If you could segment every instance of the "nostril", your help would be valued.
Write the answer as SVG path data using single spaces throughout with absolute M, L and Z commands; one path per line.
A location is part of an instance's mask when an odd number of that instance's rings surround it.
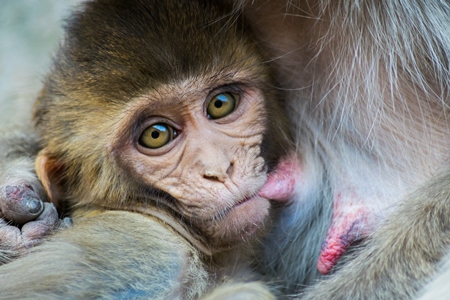
M 215 172 L 211 170 L 204 171 L 203 178 L 208 180 L 221 182 L 223 183 L 226 179 L 227 175 L 225 174 L 221 174 L 221 172 Z
M 233 169 L 233 162 L 230 162 L 230 164 L 226 172 L 229 177 L 233 176 L 232 175 Z
M 206 170 L 204 173 L 203 178 L 213 180 L 217 180 L 220 178 L 217 175 L 217 173 L 211 170 Z
M 218 167 L 214 167 L 208 168 L 203 171 L 203 178 L 209 180 L 213 181 L 217 181 L 223 183 L 231 176 L 233 165 L 231 162 L 228 168 Z
M 213 175 L 209 175 L 205 174 L 204 176 L 203 174 L 203 178 L 211 180 L 217 180 L 218 182 L 218 177 Z

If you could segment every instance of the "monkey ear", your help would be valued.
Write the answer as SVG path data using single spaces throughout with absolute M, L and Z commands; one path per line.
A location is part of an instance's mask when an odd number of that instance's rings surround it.
M 35 162 L 35 168 L 37 175 L 43 186 L 50 200 L 57 208 L 61 208 L 61 195 L 62 197 L 61 188 L 61 177 L 59 176 L 63 170 L 63 165 L 56 160 L 51 158 L 45 148 L 38 153 Z

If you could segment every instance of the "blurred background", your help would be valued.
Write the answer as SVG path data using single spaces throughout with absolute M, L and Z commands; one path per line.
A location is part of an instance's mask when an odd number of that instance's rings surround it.
M 39 92 L 42 79 L 48 69 L 51 59 L 62 36 L 62 26 L 72 7 L 81 1 L 79 0 L 1 0 L 0 5 L 0 127 L 7 127 L 13 124 L 19 124 L 29 122 L 32 103 Z

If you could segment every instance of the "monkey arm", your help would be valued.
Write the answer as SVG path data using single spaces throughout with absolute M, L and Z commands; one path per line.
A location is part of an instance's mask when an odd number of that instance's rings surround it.
M 196 250 L 176 233 L 155 219 L 138 214 L 126 212 L 108 212 L 74 219 L 75 226 L 54 235 L 48 241 L 33 249 L 30 254 L 0 267 L 0 296 L 11 299 L 62 298 L 81 299 L 92 298 L 113 298 L 117 299 L 130 298 L 156 299 L 195 298 L 206 288 L 208 280 L 207 273 L 203 268 Z
M 446 299 L 450 293 L 450 288 L 448 284 L 450 277 L 450 257 L 448 254 L 443 260 L 441 268 L 438 274 L 434 277 L 432 281 L 427 284 L 427 286 L 420 292 L 422 293 L 418 299 L 423 300 Z
M 424 187 L 401 204 L 399 208 L 383 225 L 378 228 L 360 251 L 334 275 L 308 290 L 303 299 L 408 299 L 414 296 L 417 292 L 436 271 L 439 265 L 438 263 L 447 252 L 450 244 L 449 230 L 450 226 L 450 193 L 448 187 L 450 183 L 450 173 L 437 179 L 428 186 Z
M 69 218 L 62 222 L 59 218 L 56 209 L 52 204 L 42 202 L 47 199 L 43 188 L 34 171 L 34 158 L 38 151 L 38 139 L 32 134 L 24 130 L 16 130 L 0 134 L 0 264 L 20 255 L 23 250 L 38 244 L 44 236 L 48 235 L 56 228 L 70 224 Z

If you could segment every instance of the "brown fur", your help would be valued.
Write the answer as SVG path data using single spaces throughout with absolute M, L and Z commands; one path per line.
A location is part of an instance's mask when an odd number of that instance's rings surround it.
M 298 152 L 302 155 L 305 171 L 305 185 L 301 186 L 298 197 L 292 205 L 283 209 L 270 237 L 264 241 L 262 257 L 258 260 L 259 269 L 278 284 L 288 294 L 295 294 L 318 279 L 316 264 L 319 251 L 330 222 L 332 202 L 344 186 L 356 192 L 362 204 L 369 206 L 378 222 L 382 222 L 353 261 L 346 265 L 332 277 L 309 290 L 305 297 L 342 299 L 353 298 L 375 299 L 412 298 L 437 269 L 448 248 L 447 225 L 448 209 L 448 176 L 435 177 L 446 170 L 450 132 L 447 119 L 450 45 L 448 30 L 450 10 L 446 2 L 430 3 L 416 0 L 372 1 L 275 1 L 239 1 L 237 11 L 243 6 L 261 43 L 265 46 L 277 68 L 275 74 L 281 89 L 286 90 L 289 119 L 294 123 Z M 68 176 L 76 178 L 76 169 Z M 65 122 L 71 123 L 74 118 L 65 118 Z
M 255 195 L 265 181 L 267 172 L 286 149 L 285 135 L 275 137 L 283 123 L 272 116 L 280 115 L 273 93 L 269 93 L 267 71 L 252 39 L 245 35 L 238 22 L 232 26 L 221 16 L 226 7 L 214 7 L 207 0 L 192 4 L 168 1 L 162 7 L 154 1 L 138 2 L 128 5 L 118 1 L 95 1 L 86 3 L 82 12 L 74 13 L 69 23 L 65 40 L 54 62 L 54 66 L 46 80 L 42 96 L 36 101 L 34 117 L 44 150 L 38 156 L 37 171 L 49 191 L 55 203 L 66 203 L 73 210 L 90 207 L 101 207 L 111 209 L 131 209 L 138 204 L 161 205 L 169 208 L 186 223 L 207 236 L 208 246 L 215 248 L 215 243 L 234 244 L 227 236 L 231 224 L 220 223 L 223 216 L 235 203 Z M 168 153 L 141 149 L 137 142 L 140 132 L 151 122 L 167 122 L 180 130 L 180 146 Z M 198 101 L 223 89 L 241 94 L 235 120 L 206 121 L 206 116 L 198 117 L 197 111 L 204 112 Z M 222 168 L 219 163 L 229 163 L 232 180 L 220 185 L 217 179 L 206 178 L 202 168 Z M 257 210 L 248 209 L 248 216 L 256 219 L 248 223 L 260 223 Z M 259 208 L 263 212 L 269 205 L 267 200 Z M 99 31 L 98 23 L 110 25 Z M 200 147 L 197 141 L 203 138 L 207 141 Z M 199 17 L 202 10 L 207 10 L 210 14 Z M 188 172 L 200 178 L 184 176 Z M 211 131 L 219 134 L 209 136 Z M 205 203 L 199 205 L 199 199 Z
M 192 299 L 198 297 L 207 289 L 233 278 L 240 281 L 250 278 L 248 255 L 250 247 L 247 242 L 261 235 L 269 221 L 271 200 L 258 194 L 281 156 L 287 152 L 289 134 L 284 126 L 282 115 L 274 93 L 270 89 L 271 78 L 254 42 L 239 19 L 233 24 L 223 17 L 226 6 L 205 1 L 111 1 L 99 0 L 87 2 L 68 21 L 66 35 L 35 106 L 34 119 L 41 149 L 36 159 L 36 171 L 53 203 L 69 211 L 74 220 L 73 228 L 59 232 L 27 256 L 3 267 L 11 276 L 2 279 L 2 288 L 12 296 L 87 297 L 135 297 L 163 299 L 169 297 Z M 166 147 L 151 149 L 140 142 L 141 133 L 152 124 L 167 123 L 180 134 Z M 224 118 L 214 119 L 207 116 L 206 108 L 212 96 L 225 92 L 236 95 L 236 109 Z M 31 268 L 35 274 L 20 282 L 13 279 Z M 56 277 L 53 271 L 61 260 L 67 263 Z M 177 244 L 182 248 L 168 255 L 159 247 L 170 249 Z M 117 252 L 115 248 L 125 246 L 135 248 Z M 129 269 L 130 276 L 120 273 L 122 269 Z M 156 270 L 165 274 L 160 279 Z M 265 288 L 265 294 L 270 298 L 269 290 Z

